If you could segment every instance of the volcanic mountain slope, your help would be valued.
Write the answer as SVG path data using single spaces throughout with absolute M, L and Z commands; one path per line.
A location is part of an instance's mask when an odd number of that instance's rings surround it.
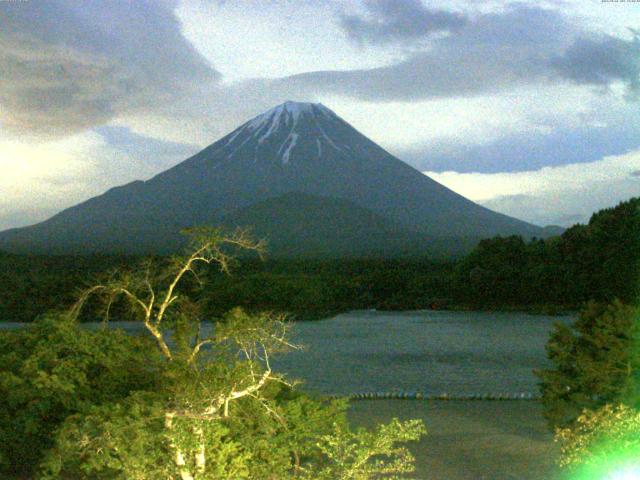
M 0 250 L 64 253 L 113 252 L 148 253 L 172 251 L 181 245 L 180 228 L 197 225 L 260 223 L 255 233 L 278 237 L 273 245 L 296 245 L 295 252 L 300 253 L 321 239 L 323 251 L 339 254 L 342 244 L 352 242 L 346 250 L 355 256 L 383 251 L 392 256 L 395 244 L 405 250 L 409 244 L 419 250 L 430 242 L 450 243 L 454 239 L 476 239 L 501 234 L 541 235 L 541 228 L 484 208 L 455 193 L 394 157 L 321 104 L 286 102 L 254 118 L 192 157 L 146 181 L 138 181 L 109 190 L 104 194 L 65 210 L 46 221 L 33 226 L 0 232 Z M 374 239 L 375 246 L 362 244 L 362 239 Z M 311 230 L 324 232 L 313 241 Z M 301 214 L 307 226 L 301 230 Z M 319 214 L 325 209 L 334 215 Z M 378 248 L 386 241 L 389 248 Z M 251 214 L 252 205 L 258 213 Z

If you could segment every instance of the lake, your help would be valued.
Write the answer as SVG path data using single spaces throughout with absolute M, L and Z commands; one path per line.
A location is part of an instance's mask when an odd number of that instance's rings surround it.
M 295 324 L 294 340 L 307 346 L 306 351 L 290 353 L 276 364 L 291 375 L 304 380 L 307 389 L 324 393 L 336 393 L 407 391 L 438 395 L 444 393 L 455 395 L 510 393 L 537 393 L 537 381 L 531 370 L 548 366 L 544 348 L 554 322 L 570 323 L 574 318 L 509 313 L 459 312 L 442 311 L 394 312 L 355 311 L 343 314 L 327 320 Z
M 534 395 L 538 394 L 537 381 L 531 370 L 547 366 L 544 347 L 554 322 L 571 323 L 574 317 L 533 315 L 517 313 L 430 311 L 398 312 L 352 311 L 326 320 L 294 323 L 292 334 L 294 342 L 305 346 L 305 350 L 290 353 L 273 361 L 275 368 L 288 374 L 290 378 L 303 380 L 303 389 L 319 393 L 343 395 L 365 392 L 418 392 L 428 395 L 446 394 L 450 396 L 487 395 L 524 393 Z M 113 326 L 131 331 L 140 329 L 142 324 L 129 322 L 113 322 Z M 17 324 L 0 324 L 0 328 L 15 328 Z

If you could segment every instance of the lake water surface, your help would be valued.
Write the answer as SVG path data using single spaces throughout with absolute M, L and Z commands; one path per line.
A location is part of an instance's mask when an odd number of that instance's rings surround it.
M 276 368 L 287 373 L 289 377 L 302 380 L 304 389 L 325 394 L 350 394 L 364 392 L 416 392 L 435 395 L 446 393 L 450 396 L 479 394 L 484 395 L 523 393 L 537 394 L 537 380 L 531 370 L 547 366 L 544 347 L 554 322 L 570 323 L 574 318 L 510 313 L 460 312 L 438 311 L 394 312 L 353 311 L 326 320 L 294 323 L 292 333 L 294 342 L 304 345 L 306 350 L 289 353 L 273 361 Z M 113 322 L 112 326 L 132 330 L 140 329 L 142 324 L 129 322 Z M 15 328 L 15 324 L 0 324 L 0 328 Z
M 440 311 L 399 312 L 380 312 L 358 311 L 343 314 L 328 320 L 295 324 L 294 339 L 307 346 L 305 352 L 294 352 L 279 360 L 278 365 L 292 376 L 303 379 L 307 388 L 324 393 L 385 392 L 400 391 L 456 395 L 509 393 L 538 393 L 537 380 L 531 370 L 548 366 L 544 348 L 554 322 L 570 323 L 574 318 L 507 313 L 453 312 Z

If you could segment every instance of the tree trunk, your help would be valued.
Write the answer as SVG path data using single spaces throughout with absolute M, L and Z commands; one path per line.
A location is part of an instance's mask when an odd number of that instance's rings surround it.
M 173 428 L 173 420 L 175 416 L 175 412 L 165 412 L 165 426 L 169 432 L 169 439 L 170 445 L 175 451 L 174 457 L 174 461 L 179 473 L 181 480 L 194 480 L 194 476 L 189 470 L 186 464 L 186 461 L 183 452 L 176 446 L 174 441 L 171 438 L 171 432 Z
M 196 459 L 196 472 L 200 474 L 204 473 L 206 468 L 205 446 L 205 442 L 204 433 L 202 427 L 197 427 L 193 430 L 195 434 L 198 439 L 198 448 L 195 459 Z

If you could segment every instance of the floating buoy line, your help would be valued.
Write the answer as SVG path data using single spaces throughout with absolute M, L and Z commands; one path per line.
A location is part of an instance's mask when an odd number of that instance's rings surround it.
M 389 399 L 418 400 L 537 400 L 541 398 L 540 394 L 528 392 L 510 393 L 483 393 L 461 394 L 450 394 L 444 393 L 436 394 L 416 392 L 363 392 L 341 395 L 333 394 L 327 396 L 330 398 L 346 398 L 350 400 L 366 400 Z

